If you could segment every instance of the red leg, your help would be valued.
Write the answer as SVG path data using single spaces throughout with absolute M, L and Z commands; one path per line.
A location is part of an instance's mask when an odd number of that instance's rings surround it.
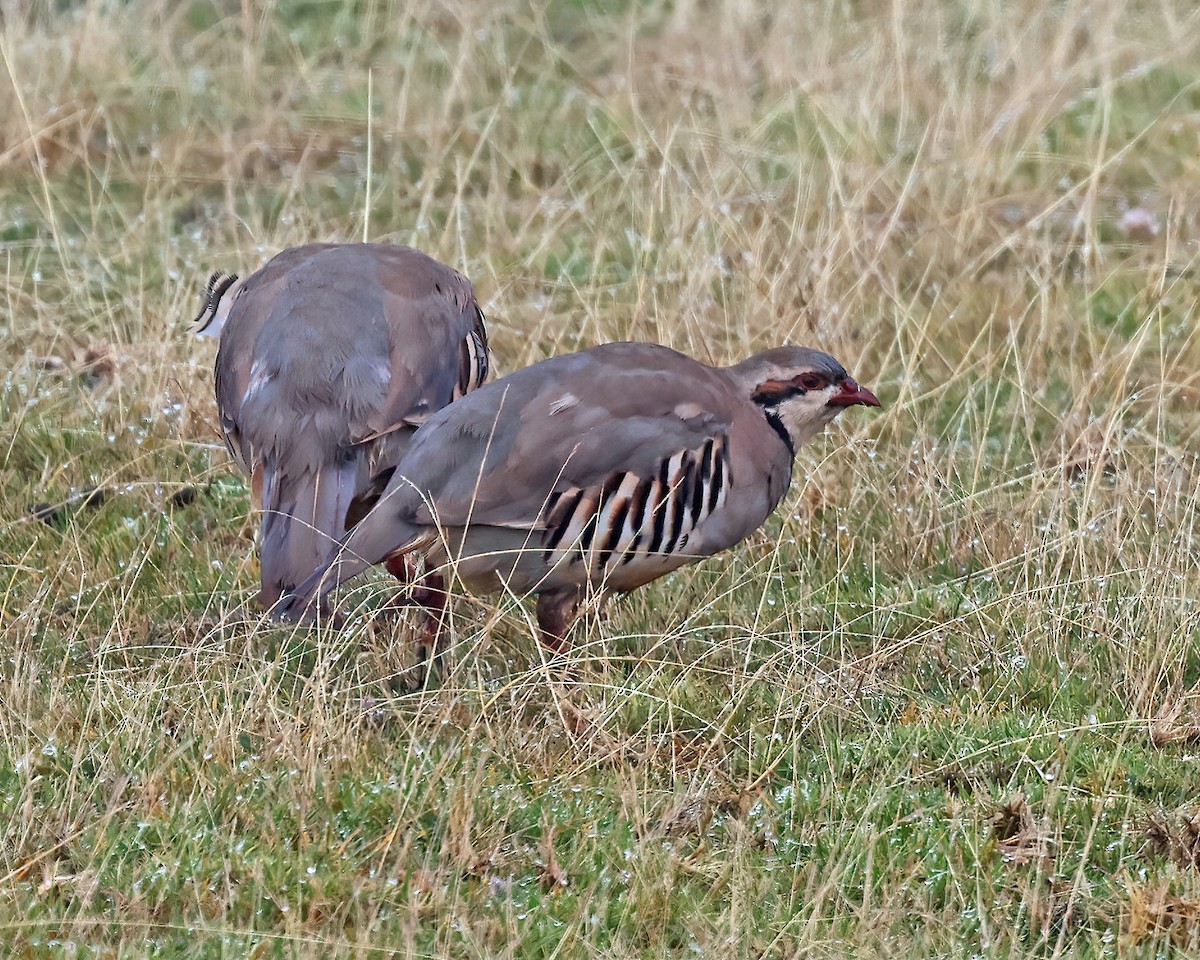
M 386 570 L 400 583 L 401 587 L 390 599 L 389 606 L 394 609 L 398 609 L 421 604 L 416 597 L 416 592 L 420 586 L 416 578 L 415 566 L 409 562 L 408 555 L 395 555 L 385 559 L 384 564 Z
M 425 676 L 421 678 L 422 685 L 432 675 L 440 676 L 444 668 L 442 639 L 448 598 L 442 573 L 430 570 L 410 590 L 411 602 L 422 608 L 423 622 L 417 643 L 418 665 L 425 668 Z
M 412 581 L 412 571 L 405 554 L 399 555 L 394 555 L 385 559 L 385 567 L 390 574 L 398 580 L 407 585 Z
M 581 591 L 577 588 L 559 588 L 539 594 L 536 611 L 540 642 L 554 653 L 561 653 L 568 647 L 567 636 L 572 625 L 578 614 L 581 601 Z

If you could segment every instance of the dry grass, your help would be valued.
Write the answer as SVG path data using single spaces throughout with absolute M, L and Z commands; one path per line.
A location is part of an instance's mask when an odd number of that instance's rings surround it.
M 0 6 L 0 310 L 5 518 L 0 536 L 0 936 L 18 956 L 877 956 L 1166 955 L 1195 945 L 1200 887 L 1192 841 L 1200 703 L 1197 589 L 1197 244 L 1200 238 L 1200 18 L 1185 0 L 874 3 L 506 3 L 13 0 Z M 341 634 L 291 632 L 227 617 L 256 582 L 248 494 L 220 449 L 211 396 L 211 347 L 184 335 L 210 269 L 251 270 L 290 244 L 365 236 L 414 244 L 469 273 L 485 302 L 502 368 L 604 340 L 650 338 L 720 362 L 784 340 L 827 348 L 886 401 L 881 416 L 850 414 L 831 438 L 805 451 L 787 509 L 744 549 L 622 600 L 584 630 L 569 674 L 541 662 L 518 603 L 457 602 L 455 668 L 440 692 L 398 694 L 404 633 L 378 621 Z M 378 604 L 379 582 L 353 595 Z

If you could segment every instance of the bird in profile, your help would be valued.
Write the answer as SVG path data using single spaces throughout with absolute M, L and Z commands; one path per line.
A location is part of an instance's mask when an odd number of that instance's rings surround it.
M 584 596 L 628 592 L 676 569 L 732 547 L 762 525 L 789 489 L 795 452 L 849 406 L 880 406 L 875 394 L 855 382 L 836 359 L 815 349 L 787 346 L 767 350 L 729 367 L 711 367 L 666 347 L 648 343 L 614 343 L 542 361 L 489 384 L 438 412 L 418 431 L 376 504 L 327 559 L 278 609 L 283 616 L 302 620 L 330 589 L 374 564 L 420 550 L 434 564 L 452 564 L 468 589 L 481 593 L 505 587 L 521 595 L 536 594 L 540 640 L 551 650 L 561 650 Z M 437 650 L 437 624 L 431 620 L 425 640 Z
M 267 609 L 312 573 L 381 493 L 417 428 L 449 403 L 483 384 L 490 370 L 485 320 L 469 281 L 453 269 L 412 248 L 381 244 L 312 244 L 285 250 L 244 280 L 218 273 L 209 280 L 195 332 L 220 338 L 215 367 L 215 391 L 226 447 L 252 482 L 253 495 L 262 512 L 259 546 L 261 573 L 259 601 Z M 389 567 L 398 576 L 408 576 L 402 559 Z

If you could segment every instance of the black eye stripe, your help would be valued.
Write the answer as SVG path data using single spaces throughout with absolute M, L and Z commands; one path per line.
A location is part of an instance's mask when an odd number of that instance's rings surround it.
M 844 378 L 844 374 L 836 376 L 814 371 L 809 371 L 787 380 L 768 380 L 759 385 L 752 395 L 752 401 L 764 407 L 774 407 L 797 396 L 802 396 L 811 391 L 824 390 L 832 384 L 840 383 Z
M 794 384 L 789 384 L 788 386 L 769 389 L 759 389 L 752 396 L 753 402 L 765 407 L 772 407 L 798 395 L 802 395 L 807 392 L 804 388 Z

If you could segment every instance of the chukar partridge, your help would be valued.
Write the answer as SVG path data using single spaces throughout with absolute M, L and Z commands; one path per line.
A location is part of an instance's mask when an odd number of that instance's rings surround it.
M 519 594 L 535 593 L 541 641 L 559 650 L 586 590 L 622 593 L 737 544 L 766 520 L 788 490 L 795 452 L 850 405 L 880 406 L 875 394 L 855 382 L 837 360 L 822 351 L 778 346 L 729 367 L 712 367 L 663 346 L 645 343 L 615 343 L 543 361 L 489 384 L 433 416 L 417 434 L 374 509 L 344 538 L 343 544 L 279 609 L 286 617 L 301 618 L 313 602 L 338 583 L 387 558 L 421 549 L 433 564 L 452 561 L 468 589 L 483 591 L 505 586 Z
M 210 280 L 196 332 L 221 338 L 215 366 L 216 395 L 225 442 L 236 463 L 251 477 L 254 496 L 263 512 L 260 534 L 261 604 L 268 608 L 311 573 L 381 492 L 417 427 L 455 399 L 481 385 L 488 375 L 489 359 L 484 318 L 467 278 L 413 248 L 376 244 L 312 244 L 284 251 L 243 281 L 216 273 Z M 389 568 L 399 577 L 405 573 L 403 563 Z

